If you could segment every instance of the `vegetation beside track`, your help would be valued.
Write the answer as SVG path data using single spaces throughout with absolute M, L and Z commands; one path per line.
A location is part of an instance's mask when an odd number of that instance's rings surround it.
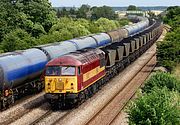
M 165 67 L 171 72 L 174 70 L 175 70 L 175 68 L 180 62 L 180 32 L 179 34 L 180 30 L 180 7 L 178 6 L 174 6 L 176 7 L 170 7 L 167 9 L 167 13 L 165 17 L 163 19 L 164 23 L 165 23 L 171 26 L 172 27 L 172 31 L 167 33 L 164 41 L 159 43 L 158 46 L 158 51 L 157 53 L 159 65 L 161 65 Z
M 146 82 L 146 83 L 144 88 L 143 89 L 142 94 L 139 94 L 139 97 L 129 104 L 128 107 L 127 111 L 129 120 L 129 124 L 136 125 L 145 125 L 143 124 L 150 125 L 163 125 L 168 124 L 179 125 L 180 123 L 180 109 L 179 111 L 180 105 L 180 90 L 179 92 L 180 86 L 180 81 L 177 80 L 173 75 L 165 73 L 159 72 L 155 74 Z
M 93 19 L 93 20 L 85 18 L 82 16 L 75 18 L 65 16 L 67 15 L 62 15 L 58 18 L 54 9 L 51 5 L 48 0 L 35 0 L 31 1 L 13 0 L 1 0 L 0 3 L 0 12 L 1 10 L 0 17 L 0 53 L 12 51 L 17 50 L 27 49 L 37 45 L 45 44 L 49 43 L 58 42 L 69 39 L 95 33 L 108 31 L 122 26 L 128 24 L 129 21 L 127 19 L 119 20 L 115 18 L 115 12 L 109 7 L 94 8 L 95 12 L 94 15 L 100 14 Z M 82 6 L 79 10 L 79 15 L 84 15 L 86 8 Z M 104 10 L 104 8 L 109 16 L 102 16 L 102 11 L 99 10 Z

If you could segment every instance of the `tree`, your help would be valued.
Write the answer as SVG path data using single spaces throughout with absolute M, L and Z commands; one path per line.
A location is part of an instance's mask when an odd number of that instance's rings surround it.
M 75 15 L 76 13 L 76 12 L 75 8 L 70 8 L 69 12 L 71 15 Z
M 90 10 L 90 6 L 88 5 L 83 4 L 78 10 L 77 13 L 77 18 L 87 18 L 87 12 L 91 11 Z
M 56 14 L 59 19 L 62 15 L 61 14 L 61 13 L 60 9 L 57 9 L 57 14 Z
M 129 5 L 127 9 L 127 11 L 139 11 L 140 9 L 134 5 Z
M 95 22 L 97 25 L 99 29 L 99 32 L 106 32 L 117 28 L 116 23 L 115 25 L 114 21 L 106 19 L 107 18 L 101 18 L 99 19 Z
M 101 7 L 93 7 L 91 8 L 92 14 L 91 20 L 92 18 L 92 20 L 96 20 L 100 18 L 115 19 L 117 18 L 117 16 L 114 11 L 113 11 L 111 7 L 105 6 Z
M 35 39 L 24 30 L 20 29 L 16 29 L 14 30 L 13 30 L 5 36 L 1 44 L 1 46 L 5 52 L 6 52 L 25 49 L 33 47 L 35 44 L 36 46 Z
M 48 1 L 49 0 L 25 0 L 27 1 L 21 0 L 1 0 L 0 3 L 0 12 L 1 10 L 0 17 L 0 26 L 0 42 L 1 42 L 5 34 L 9 33 L 12 30 L 19 28 L 23 29 L 34 36 L 34 37 L 38 37 L 43 33 L 45 33 L 49 31 L 49 30 L 56 21 L 56 17 L 55 12 Z
M 61 13 L 60 17 L 69 17 L 69 13 L 65 7 L 63 7 L 61 11 Z
M 28 17 L 28 19 L 30 19 L 34 24 L 37 23 L 41 24 L 44 28 L 47 33 L 49 30 L 56 21 L 56 14 L 48 0 L 25 0 L 27 1 L 21 0 L 17 0 L 17 1 L 16 5 L 18 10 L 20 10 L 25 13 Z

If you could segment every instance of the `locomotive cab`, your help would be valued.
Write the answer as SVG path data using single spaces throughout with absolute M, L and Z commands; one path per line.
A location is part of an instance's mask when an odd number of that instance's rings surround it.
M 48 66 L 46 67 L 45 76 L 45 92 L 48 93 L 77 93 L 77 88 L 78 76 L 79 78 L 81 74 L 80 71 L 80 66 L 70 65 L 72 66 L 66 66 L 61 65 L 57 66 Z

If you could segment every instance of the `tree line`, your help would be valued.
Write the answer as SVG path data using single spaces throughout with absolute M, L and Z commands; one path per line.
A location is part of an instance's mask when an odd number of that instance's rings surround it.
M 104 32 L 115 29 L 124 25 L 128 24 L 129 20 L 126 19 L 120 20 L 114 18 L 102 17 L 99 16 L 93 20 L 85 18 L 83 14 L 87 8 L 84 6 L 78 9 L 83 13 L 79 13 L 79 16 L 75 18 L 64 15 L 57 17 L 57 13 L 51 5 L 48 0 L 25 0 L 27 1 L 21 0 L 1 0 L 0 3 L 0 12 L 1 10 L 0 17 L 0 53 L 6 52 L 10 52 L 16 50 L 27 49 L 38 45 L 50 43 L 57 42 L 91 34 L 100 32 Z M 112 9 L 108 7 L 109 8 L 104 10 L 106 10 L 106 14 L 108 13 L 112 13 Z M 115 13 L 113 12 L 111 16 Z
M 88 5 L 84 4 L 79 8 L 78 9 L 74 7 L 69 9 L 67 9 L 64 7 L 61 9 L 57 8 L 57 17 L 61 17 L 63 16 L 75 18 L 83 18 L 92 20 L 96 20 L 100 18 L 106 18 L 112 20 L 114 20 L 118 18 L 118 15 L 113 11 L 111 7 L 107 6 L 98 7 L 94 6 L 92 7 Z

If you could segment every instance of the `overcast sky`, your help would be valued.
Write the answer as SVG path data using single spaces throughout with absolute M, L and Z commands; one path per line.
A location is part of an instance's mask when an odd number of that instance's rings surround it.
M 123 6 L 133 5 L 140 6 L 172 6 L 176 5 L 180 6 L 180 0 L 49 0 L 52 4 L 53 7 L 71 7 L 73 6 L 78 7 L 82 5 L 83 4 L 87 4 L 93 6 L 103 6 L 101 5 L 116 6 L 116 7 Z

